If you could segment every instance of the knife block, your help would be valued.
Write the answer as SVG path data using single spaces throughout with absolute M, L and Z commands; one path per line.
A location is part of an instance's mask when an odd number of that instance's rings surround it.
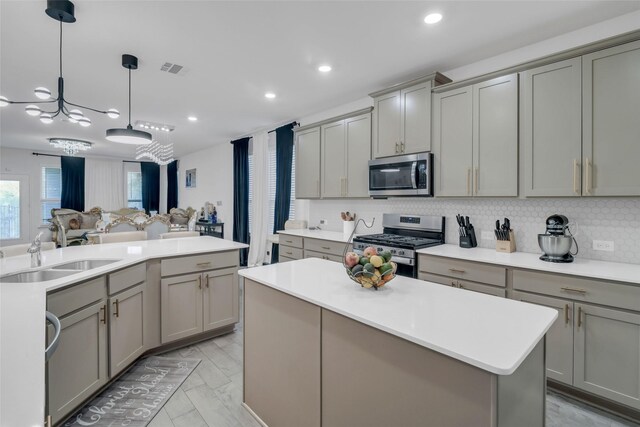
M 473 248 L 477 247 L 477 242 L 474 229 L 470 227 L 469 234 L 466 236 L 460 236 L 459 239 L 459 246 L 463 248 Z
M 504 253 L 511 253 L 516 251 L 515 235 L 512 229 L 509 232 L 509 240 L 496 240 L 496 251 Z

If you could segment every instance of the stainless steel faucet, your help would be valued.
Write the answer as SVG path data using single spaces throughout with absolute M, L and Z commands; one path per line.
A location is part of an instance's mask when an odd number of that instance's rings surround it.
M 28 249 L 27 252 L 31 254 L 31 268 L 39 267 L 42 265 L 41 256 L 41 242 L 40 238 L 43 232 L 40 232 L 35 238 L 31 245 Z

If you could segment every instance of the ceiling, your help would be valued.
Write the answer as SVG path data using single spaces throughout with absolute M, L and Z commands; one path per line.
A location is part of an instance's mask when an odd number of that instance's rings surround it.
M 121 55 L 128 52 L 139 57 L 139 70 L 132 72 L 132 121 L 145 120 L 177 126 L 170 136 L 178 157 L 245 134 L 363 98 L 368 93 L 428 72 L 448 70 L 640 9 L 640 1 L 446 1 L 442 2 L 360 1 L 108 1 L 75 0 L 77 23 L 64 25 L 64 60 L 65 96 L 69 101 L 101 109 L 116 108 L 122 113 L 118 120 L 87 112 L 94 125 L 84 128 L 58 120 L 48 126 L 25 114 L 20 105 L 0 109 L 0 145 L 47 151 L 47 137 L 74 137 L 95 143 L 91 154 L 134 158 L 135 147 L 107 142 L 104 137 L 106 128 L 127 126 L 127 72 L 121 65 Z M 58 23 L 45 15 L 46 1 L 4 0 L 0 2 L 0 94 L 14 100 L 35 100 L 33 88 L 45 85 L 55 93 L 58 70 Z M 186 74 L 176 76 L 159 70 L 166 61 L 185 66 Z M 423 23 L 424 16 L 436 10 L 445 16 L 439 24 L 429 26 Z M 317 67 L 328 62 L 334 69 L 328 74 L 318 73 Z M 272 101 L 263 96 L 268 90 L 278 94 Z M 188 115 L 198 116 L 198 122 L 188 122 Z M 166 134 L 157 138 L 164 143 Z

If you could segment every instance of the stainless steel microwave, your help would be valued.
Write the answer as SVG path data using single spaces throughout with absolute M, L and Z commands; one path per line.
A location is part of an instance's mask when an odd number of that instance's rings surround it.
M 433 196 L 433 153 L 422 153 L 369 160 L 369 195 L 374 198 L 380 198 L 410 196 Z

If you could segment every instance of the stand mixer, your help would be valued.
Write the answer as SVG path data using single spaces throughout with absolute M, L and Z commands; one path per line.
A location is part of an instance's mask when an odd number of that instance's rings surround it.
M 575 256 L 578 252 L 578 246 L 574 237 L 568 227 L 569 223 L 567 216 L 556 214 L 546 218 L 546 234 L 538 234 L 538 241 L 540 248 L 544 253 L 540 258 L 542 261 L 561 263 L 568 263 L 573 262 Z M 571 249 L 574 242 L 576 247 L 576 253 L 571 253 Z

